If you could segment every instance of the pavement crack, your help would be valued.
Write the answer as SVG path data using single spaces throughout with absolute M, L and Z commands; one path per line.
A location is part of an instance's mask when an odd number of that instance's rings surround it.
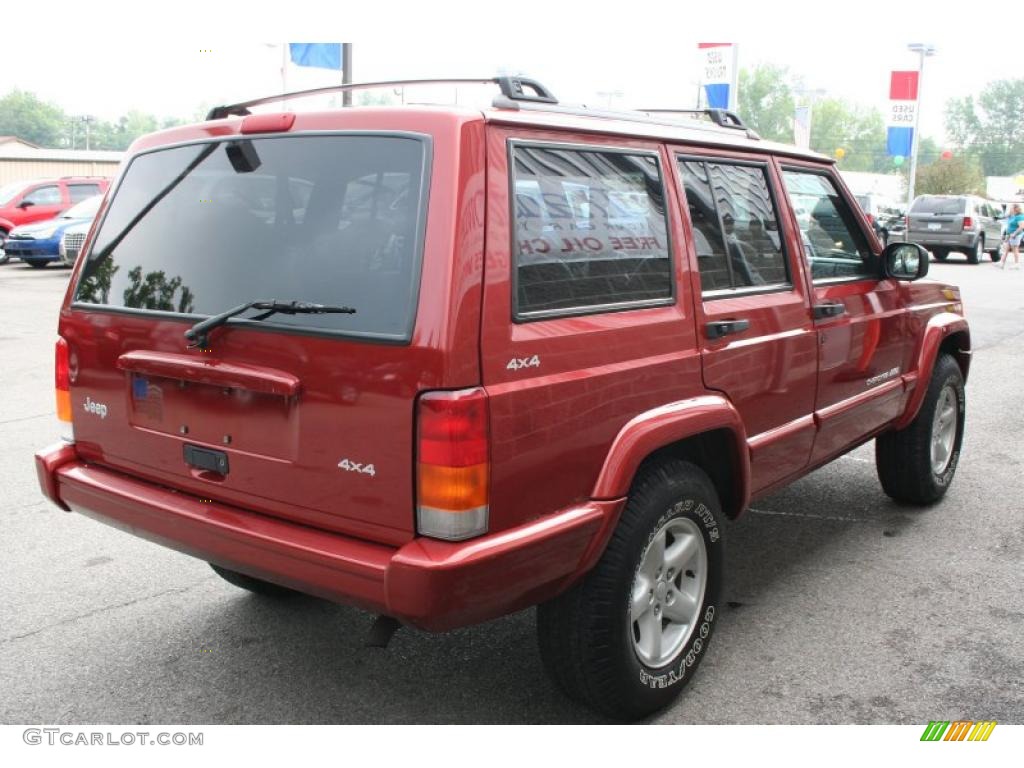
M 46 631 L 68 625 L 101 614 L 172 594 L 182 594 L 216 578 L 211 576 L 184 587 L 172 588 L 121 603 L 100 608 L 50 624 L 28 632 L 0 639 L 0 645 L 2 645 L 37 635 Z
M 46 413 L 33 415 L 4 420 L 0 420 L 0 425 L 10 424 L 20 422 L 43 418 L 55 415 L 50 412 Z

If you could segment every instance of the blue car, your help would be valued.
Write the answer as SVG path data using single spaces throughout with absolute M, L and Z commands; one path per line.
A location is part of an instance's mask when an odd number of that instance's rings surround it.
M 90 221 L 96 216 L 103 195 L 97 195 L 86 199 L 70 208 L 58 217 L 44 221 L 19 226 L 12 229 L 5 243 L 3 262 L 16 257 L 33 267 L 42 268 L 51 262 L 60 261 L 59 247 L 64 230 L 72 225 Z

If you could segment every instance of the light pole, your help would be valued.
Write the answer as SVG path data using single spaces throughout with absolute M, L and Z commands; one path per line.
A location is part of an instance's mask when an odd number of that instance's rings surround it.
M 919 53 L 919 64 L 917 90 L 917 102 L 914 114 L 914 123 L 912 137 L 910 173 L 908 184 L 908 201 L 907 210 L 909 211 L 915 196 L 915 182 L 918 150 L 920 142 L 919 129 L 923 89 L 923 70 L 926 57 L 934 55 L 937 50 L 934 45 L 919 43 L 908 44 L 908 51 Z

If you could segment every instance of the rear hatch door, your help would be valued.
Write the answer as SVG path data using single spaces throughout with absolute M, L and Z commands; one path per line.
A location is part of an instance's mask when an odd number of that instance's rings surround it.
M 413 404 L 419 388 L 439 384 L 437 355 L 413 342 L 423 248 L 431 144 L 424 136 L 396 134 L 307 134 L 210 140 L 141 153 L 130 162 L 89 247 L 60 329 L 71 349 L 73 424 L 79 453 L 87 459 L 186 492 L 284 518 L 387 543 L 401 543 L 413 536 Z M 191 347 L 184 333 L 201 320 L 258 299 L 352 307 L 356 313 L 274 313 L 246 309 L 211 331 L 205 345 Z

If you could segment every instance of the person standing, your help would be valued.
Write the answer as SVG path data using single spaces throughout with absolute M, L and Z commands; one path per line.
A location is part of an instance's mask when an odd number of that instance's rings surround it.
M 1024 215 L 1020 204 L 1014 204 L 1010 210 L 1011 215 L 1006 224 L 1007 249 L 1002 262 L 1002 268 L 1005 269 L 1011 253 L 1013 254 L 1015 267 L 1019 267 L 1020 253 L 1020 247 L 1021 243 L 1024 238 Z

